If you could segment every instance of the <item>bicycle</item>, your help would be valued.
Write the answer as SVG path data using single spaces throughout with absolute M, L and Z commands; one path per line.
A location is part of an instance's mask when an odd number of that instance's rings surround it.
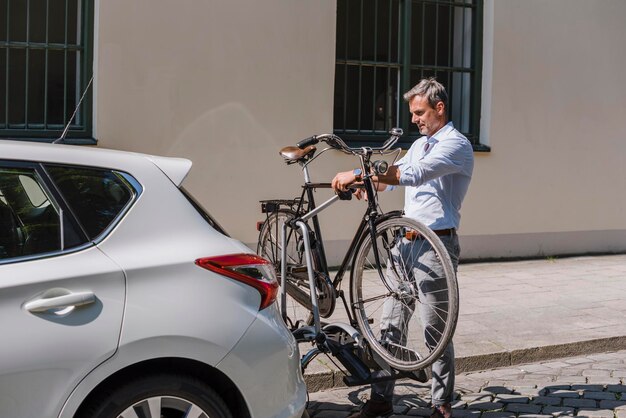
M 326 134 L 310 137 L 293 146 L 283 148 L 279 153 L 288 165 L 299 164 L 302 168 L 305 182 L 300 197 L 293 199 L 276 199 L 260 201 L 266 219 L 258 224 L 259 236 L 257 252 L 274 264 L 280 280 L 281 294 L 278 301 L 284 321 L 299 341 L 313 341 L 318 346 L 302 358 L 303 368 L 319 352 L 328 352 L 337 357 L 352 375 L 345 381 L 349 385 L 396 378 L 427 367 L 441 355 L 453 335 L 458 315 L 458 290 L 454 267 L 445 246 L 436 234 L 422 223 L 402 216 L 400 211 L 384 213 L 379 206 L 373 176 L 386 172 L 388 165 L 384 160 L 372 161 L 372 156 L 399 153 L 400 149 L 391 149 L 402 134 L 402 129 L 393 128 L 389 139 L 380 147 L 349 148 L 336 134 Z M 353 239 L 332 281 L 330 277 L 318 218 L 318 214 L 338 200 L 350 200 L 353 192 L 339 193 L 316 207 L 313 190 L 331 187 L 330 183 L 312 183 L 307 166 L 331 148 L 359 158 L 363 176 L 361 185 L 367 197 L 367 208 Z M 429 291 L 420 287 L 423 280 L 414 277 L 424 266 L 419 259 L 411 259 L 412 270 L 407 270 L 407 263 L 399 252 L 417 257 L 432 249 L 441 267 L 434 282 L 439 284 Z M 381 315 L 385 305 L 401 309 L 407 317 L 397 329 L 381 323 Z M 341 299 L 348 315 L 349 324 L 338 323 L 322 325 L 320 318 L 330 318 L 335 309 L 337 297 Z M 341 286 L 343 277 L 350 270 L 349 305 Z M 421 317 L 434 314 L 437 324 L 421 324 Z M 385 377 L 376 378 L 369 369 L 384 369 L 389 371 Z M 316 155 L 316 143 L 324 142 L 327 146 Z M 427 274 L 435 275 L 430 268 Z

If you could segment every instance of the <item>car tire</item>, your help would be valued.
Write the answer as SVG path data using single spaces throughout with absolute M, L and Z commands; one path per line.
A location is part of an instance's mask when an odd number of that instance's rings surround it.
M 187 415 L 192 410 L 198 418 L 232 418 L 232 415 L 222 398 L 209 386 L 198 378 L 175 374 L 156 374 L 132 380 L 101 395 L 75 416 L 78 418 L 113 418 L 131 416 L 139 416 L 149 418 L 175 418 Z

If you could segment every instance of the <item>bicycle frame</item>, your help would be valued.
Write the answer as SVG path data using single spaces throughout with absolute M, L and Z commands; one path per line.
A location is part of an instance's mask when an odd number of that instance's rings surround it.
M 297 227 L 301 229 L 303 237 L 313 316 L 316 333 L 321 331 L 320 315 L 318 307 L 311 247 L 309 236 L 309 228 L 306 222 L 312 220 L 314 234 L 317 238 L 318 251 L 320 256 L 320 268 L 325 277 L 330 278 L 321 230 L 318 218 L 318 214 L 340 199 L 340 195 L 335 195 L 318 206 L 315 205 L 314 189 L 331 188 L 331 183 L 311 183 L 310 176 L 306 162 L 303 166 L 305 182 L 295 213 L 300 214 L 305 208 L 307 212 L 292 221 L 293 225 L 283 224 L 281 234 L 281 260 L 286 260 L 287 227 Z M 332 286 L 335 291 L 335 297 L 341 298 L 347 313 L 351 326 L 356 323 L 343 293 L 339 288 L 345 273 L 348 269 L 363 235 L 369 230 L 372 235 L 372 242 L 376 264 L 380 265 L 376 246 L 375 233 L 375 225 L 378 218 L 398 214 L 398 211 L 385 214 L 380 213 L 377 206 L 376 193 L 373 182 L 370 175 L 365 175 L 363 186 L 368 198 L 368 205 L 355 234 L 340 266 L 332 282 Z M 281 265 L 281 276 L 282 284 L 281 288 L 282 310 L 281 314 L 286 317 L 286 264 L 284 261 Z M 363 172 L 370 173 L 369 153 L 365 156 L 360 156 Z M 387 283 L 380 268 L 379 272 L 383 283 Z M 305 195 L 307 203 L 305 207 Z
M 362 335 L 359 326 L 368 327 L 370 317 L 363 318 L 364 301 L 360 291 L 360 275 L 349 290 L 357 292 L 356 298 L 350 291 L 350 306 L 341 287 L 345 272 L 354 268 L 354 261 L 358 262 L 359 269 L 364 267 L 360 261 L 367 262 L 368 270 L 376 269 L 385 288 L 373 300 L 398 296 L 398 290 L 394 285 L 394 274 L 399 277 L 393 251 L 408 230 L 417 229 L 426 237 L 432 234 L 421 224 L 413 221 L 393 219 L 401 216 L 402 211 L 384 212 L 379 208 L 377 197 L 378 185 L 373 182 L 374 175 L 385 173 L 386 161 L 370 161 L 374 154 L 385 155 L 396 153 L 396 159 L 401 149 L 390 149 L 402 134 L 402 130 L 395 128 L 390 131 L 391 137 L 379 148 L 350 148 L 335 134 L 325 134 L 309 137 L 292 146 L 282 148 L 280 153 L 288 164 L 298 163 L 302 168 L 305 181 L 299 198 L 284 200 L 262 200 L 262 213 L 276 214 L 276 221 L 267 225 L 280 233 L 272 241 L 271 230 L 259 223 L 259 250 L 265 252 L 265 243 L 269 243 L 273 265 L 280 264 L 281 294 L 281 313 L 286 324 L 290 322 L 287 312 L 287 293 L 312 314 L 314 324 L 304 326 L 297 320 L 291 331 L 297 342 L 313 342 L 313 348 L 302 356 L 301 364 L 304 369 L 316 355 L 323 353 L 337 358 L 346 370 L 345 383 L 350 386 L 393 380 L 403 377 L 416 378 L 413 369 L 393 369 L 388 362 L 389 355 L 381 348 L 368 348 L 368 343 L 380 344 L 367 328 L 367 338 Z M 331 188 L 331 183 L 313 183 L 307 165 L 331 148 L 359 158 L 364 182 L 358 186 L 364 190 L 367 198 L 367 207 L 334 278 L 330 278 L 323 238 L 318 215 L 337 201 L 351 199 L 351 192 L 338 193 L 317 206 L 314 194 L 315 189 Z M 326 318 L 332 317 L 337 297 L 342 299 L 350 323 L 337 322 L 321 325 L 320 313 Z M 316 154 L 313 145 L 323 141 L 329 146 Z M 287 257 L 288 247 L 293 248 L 294 243 L 296 253 Z M 303 261 L 306 266 L 307 278 L 303 278 Z M 309 291 L 307 295 L 303 281 L 308 281 Z M 318 291 L 326 297 L 319 300 Z M 419 353 L 407 348 L 419 357 Z

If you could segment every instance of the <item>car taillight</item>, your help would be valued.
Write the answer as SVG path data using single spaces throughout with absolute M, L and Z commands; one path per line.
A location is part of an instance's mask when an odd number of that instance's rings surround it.
M 234 254 L 196 259 L 195 263 L 199 266 L 217 273 L 231 278 L 253 287 L 259 291 L 261 295 L 261 300 L 260 309 L 264 309 L 270 305 L 275 301 L 278 291 L 278 284 L 273 266 L 269 261 L 254 254 Z

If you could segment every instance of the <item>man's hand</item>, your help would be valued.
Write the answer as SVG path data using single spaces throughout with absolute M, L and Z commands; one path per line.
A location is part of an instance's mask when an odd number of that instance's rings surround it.
M 333 179 L 331 183 L 332 188 L 337 192 L 344 192 L 348 190 L 348 187 L 356 181 L 356 177 L 353 173 L 353 171 L 342 172 L 338 173 Z

